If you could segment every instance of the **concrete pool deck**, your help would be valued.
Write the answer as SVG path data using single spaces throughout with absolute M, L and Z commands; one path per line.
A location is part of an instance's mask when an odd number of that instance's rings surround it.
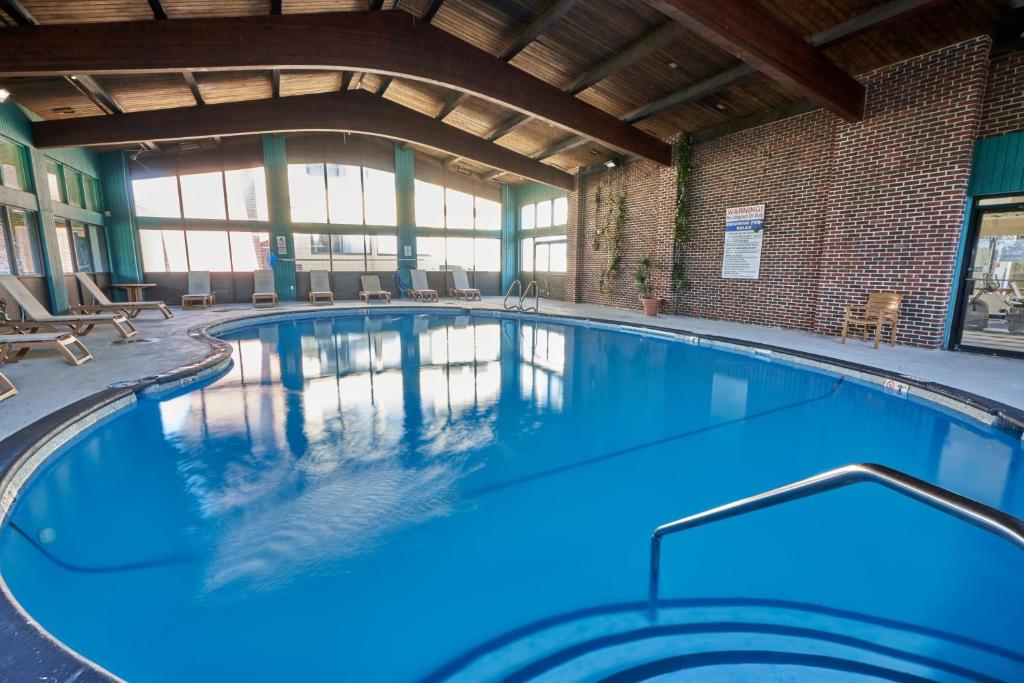
M 112 332 L 99 330 L 83 338 L 95 358 L 81 367 L 68 366 L 55 352 L 33 351 L 21 362 L 3 365 L 0 369 L 18 388 L 19 394 L 0 403 L 0 440 L 44 416 L 118 383 L 131 383 L 202 360 L 210 351 L 209 345 L 188 335 L 190 329 L 276 311 L 342 310 L 366 307 L 362 302 L 352 301 L 314 308 L 305 303 L 286 304 L 276 309 L 254 309 L 248 304 L 224 304 L 205 310 L 175 310 L 175 317 L 167 321 L 148 311 L 137 322 L 140 333 L 136 341 L 125 343 Z M 701 336 L 714 337 L 774 347 L 870 367 L 980 396 L 1024 411 L 1024 361 L 948 351 L 897 346 L 872 349 L 871 344 L 852 339 L 842 346 L 837 338 L 796 331 L 672 315 L 647 318 L 641 312 L 594 305 L 542 300 L 539 312 L 634 325 L 650 325 Z M 503 310 L 501 297 L 486 297 L 481 303 L 444 299 L 438 304 L 418 304 L 403 301 L 392 304 L 441 308 Z M 387 304 L 372 304 L 383 309 Z

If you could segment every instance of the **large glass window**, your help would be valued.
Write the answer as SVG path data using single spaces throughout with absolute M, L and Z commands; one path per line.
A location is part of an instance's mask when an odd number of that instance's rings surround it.
M 550 201 L 544 201 L 537 203 L 536 226 L 538 229 L 551 227 L 552 223 L 552 205 Z
M 56 202 L 65 203 L 62 174 L 60 165 L 51 160 L 47 159 L 45 165 L 49 193 L 52 201 Z
M 480 230 L 499 230 L 501 227 L 501 203 L 479 197 L 475 197 L 476 221 L 476 228 Z
M 224 182 L 221 172 L 217 172 L 183 175 L 179 177 L 182 199 L 182 205 L 185 218 L 224 220 L 226 216 Z
M 25 151 L 22 146 L 0 137 L 0 184 L 6 187 L 21 190 L 27 190 L 30 186 L 27 169 Z
M 71 244 L 71 240 L 67 221 L 63 219 L 56 219 L 55 226 L 58 249 L 63 273 L 68 274 L 74 273 L 75 267 Z
M 394 173 L 351 165 L 327 164 L 289 164 L 289 183 L 292 217 L 294 222 L 325 223 L 348 225 L 378 225 L 397 226 L 397 205 Z
M 142 179 L 132 180 L 132 186 L 137 216 L 150 217 L 160 217 L 181 218 L 181 207 L 179 199 L 177 176 Z
M 249 272 L 257 270 L 266 270 L 270 268 L 269 260 L 270 250 L 270 234 L 266 232 L 251 232 L 233 231 L 228 233 L 230 242 L 231 254 L 231 260 L 234 272 Z
M 361 225 L 364 217 L 362 180 L 360 167 L 351 165 L 326 164 L 328 194 L 329 222 L 338 224 Z
M 330 235 L 318 233 L 299 233 L 294 236 L 297 269 L 302 271 L 317 270 L 349 271 L 358 272 L 393 271 L 397 266 L 397 237 L 393 235 L 364 235 L 360 234 Z
M 446 240 L 446 255 L 447 265 L 449 269 L 457 267 L 466 270 L 473 270 L 474 266 L 474 258 L 475 254 L 473 238 L 449 237 Z
M 296 233 L 293 237 L 297 270 L 301 271 L 322 270 L 332 270 L 331 263 L 331 236 L 326 234 L 308 233 Z M 359 262 L 362 263 L 362 255 L 360 254 Z M 361 242 L 363 236 L 358 236 Z
M 77 270 L 84 272 L 94 272 L 93 251 L 89 233 L 86 225 L 79 222 L 71 222 L 70 227 L 75 260 Z
M 567 225 L 568 209 L 568 205 L 566 196 L 553 200 L 553 225 L 558 226 Z
M 68 167 L 64 167 L 65 189 L 67 197 L 67 203 L 73 206 L 84 208 L 84 200 L 82 184 L 82 173 Z
M 526 230 L 534 229 L 536 226 L 536 204 L 529 204 L 521 207 L 520 226 L 521 229 Z
M 534 254 L 535 272 L 541 273 L 548 272 L 566 272 L 567 262 L 566 239 L 562 236 L 552 236 L 554 237 L 540 238 L 536 239 L 534 247 Z
M 268 232 L 201 230 L 188 231 L 176 230 L 144 229 L 139 231 L 139 236 L 144 272 L 186 272 L 190 270 L 207 270 L 215 272 L 247 272 L 269 268 L 270 236 Z
M 444 228 L 444 187 L 439 185 L 416 180 L 414 184 L 415 204 L 415 223 L 417 227 Z
M 0 274 L 7 275 L 14 274 L 14 266 L 13 261 L 10 255 L 11 253 L 10 245 L 8 243 L 7 230 L 0 230 Z
M 189 271 L 184 231 L 180 230 L 156 230 L 147 229 L 138 231 L 144 271 L 157 273 L 168 272 L 185 272 Z
M 102 199 L 99 180 L 90 176 L 83 176 L 83 180 L 85 193 L 85 208 L 92 211 L 99 212 L 103 210 Z
M 397 225 L 397 203 L 394 173 L 363 167 L 365 201 L 365 221 L 367 225 L 393 226 Z
M 225 171 L 225 182 L 228 212 L 228 219 L 233 220 L 255 220 L 266 221 L 269 217 L 265 172 L 263 167 L 250 168 Z
M 189 269 L 199 271 L 228 272 L 232 271 L 227 232 L 217 231 L 198 231 L 190 230 L 185 232 L 188 252 Z
M 450 229 L 474 229 L 473 209 L 474 205 L 473 195 L 446 188 L 446 227 Z
M 441 237 L 416 237 L 417 267 L 424 270 L 442 270 L 445 266 L 445 238 Z
M 490 238 L 475 238 L 475 252 L 474 269 L 477 271 L 483 271 L 496 272 L 501 270 L 501 243 L 500 239 Z
M 92 246 L 93 260 L 95 268 L 94 272 L 109 272 L 109 267 L 107 253 L 107 246 L 104 227 L 96 226 L 89 226 Z
M 6 220 L 10 232 L 9 241 L 17 274 L 22 275 L 42 275 L 43 271 L 39 248 L 39 238 L 35 215 L 23 210 L 10 208 L 5 211 L 0 210 Z
M 327 223 L 327 194 L 324 173 L 324 164 L 288 164 L 288 170 L 291 217 L 294 222 L 304 222 Z
M 521 271 L 526 272 L 532 272 L 534 268 L 534 238 L 527 238 L 520 240 L 520 263 Z

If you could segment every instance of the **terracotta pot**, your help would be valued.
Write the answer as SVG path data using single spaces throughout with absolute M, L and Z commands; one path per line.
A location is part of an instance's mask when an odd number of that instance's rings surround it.
M 660 303 L 660 299 L 656 297 L 646 298 L 641 296 L 640 299 L 643 305 L 644 313 L 649 316 L 657 316 Z

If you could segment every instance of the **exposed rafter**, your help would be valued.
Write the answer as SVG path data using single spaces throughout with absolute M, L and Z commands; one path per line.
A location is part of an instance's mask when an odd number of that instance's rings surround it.
M 431 0 L 431 1 L 426 10 L 421 18 L 428 23 L 432 21 L 434 17 L 443 4 L 445 0 Z
M 668 16 L 715 45 L 729 52 L 782 85 L 794 94 L 811 100 L 849 121 L 860 121 L 863 116 L 865 87 L 829 60 L 781 22 L 759 3 L 740 0 L 643 0 L 646 4 Z
M 22 5 L 19 0 L 0 0 L 0 10 L 3 10 L 17 25 L 24 26 L 29 26 L 37 24 L 34 18 Z
M 269 13 L 273 15 L 279 15 L 283 13 L 283 0 L 271 0 Z
M 273 69 L 271 73 L 272 97 L 277 98 L 281 96 L 281 70 L 277 69 Z
M 531 156 L 532 159 L 541 160 L 549 158 L 583 145 L 588 141 L 584 138 L 578 137 L 573 137 L 558 142 Z
M 382 10 L 383 6 L 383 0 L 368 0 L 367 5 L 367 9 L 371 11 L 378 11 Z
M 383 97 L 393 81 L 393 78 L 389 76 L 386 76 L 382 78 L 380 83 L 376 92 L 377 96 Z
M 351 71 L 344 71 L 342 73 L 340 86 L 339 91 L 345 91 L 349 90 L 352 81 L 355 74 Z
M 83 26 L 70 24 L 7 28 L 0 44 L 0 76 L 174 72 L 203 69 L 229 69 L 318 68 L 367 71 L 440 84 L 509 106 L 614 148 L 668 165 L 672 154 L 665 143 L 451 35 L 401 11 L 386 11 L 165 20 L 161 21 L 96 23 Z
M 164 9 L 161 4 L 160 0 L 148 0 L 154 19 L 161 20 L 167 19 L 168 17 Z
M 32 123 L 33 139 L 38 147 L 118 145 L 153 139 L 170 140 L 273 132 L 312 131 L 349 132 L 381 136 L 420 144 L 541 182 L 567 189 L 572 188 L 572 176 L 559 170 L 369 93 L 352 91 L 343 94 L 330 93 L 145 111 L 110 116 L 61 119 Z
M 191 71 L 184 71 L 182 74 L 185 81 L 195 100 L 197 105 L 205 105 L 206 103 L 204 96 L 202 94 L 194 75 Z

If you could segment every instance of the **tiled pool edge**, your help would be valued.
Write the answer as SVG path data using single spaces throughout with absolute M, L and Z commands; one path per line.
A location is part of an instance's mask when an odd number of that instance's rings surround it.
M 610 330 L 759 355 L 849 377 L 881 386 L 891 393 L 920 398 L 958 412 L 970 418 L 1024 439 L 1024 411 L 965 391 L 868 366 L 783 347 L 722 336 L 693 333 L 683 329 L 559 313 L 521 313 L 492 308 L 467 308 L 449 305 L 400 305 L 392 307 L 370 306 L 303 310 L 286 309 L 243 312 L 236 316 L 190 328 L 186 334 L 208 345 L 208 353 L 201 359 L 166 372 L 107 389 L 65 406 L 0 441 L 0 525 L 5 521 L 21 487 L 56 450 L 100 422 L 136 404 L 138 395 L 158 396 L 201 381 L 222 371 L 231 362 L 232 346 L 214 335 L 269 321 L 365 315 L 386 312 L 391 314 L 435 312 L 480 317 L 533 320 Z M 22 609 L 0 575 L 0 643 L 8 654 L 0 655 L 0 673 L 15 670 L 24 677 L 83 683 L 118 681 L 122 680 L 63 645 Z

